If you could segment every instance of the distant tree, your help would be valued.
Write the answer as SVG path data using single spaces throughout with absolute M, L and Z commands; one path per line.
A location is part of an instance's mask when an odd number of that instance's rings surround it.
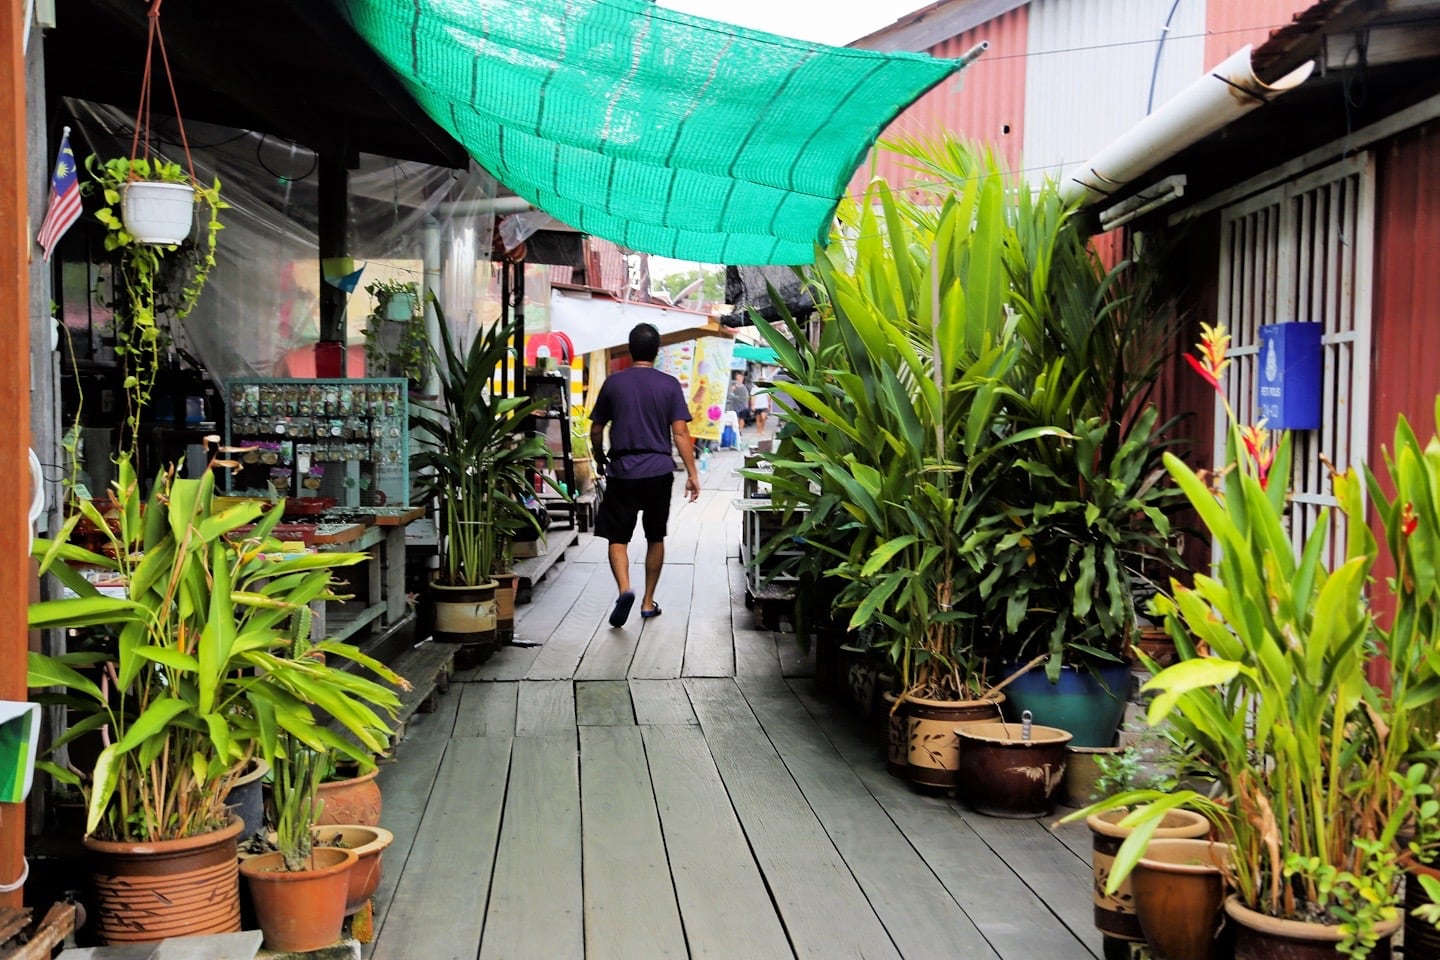
M 697 280 L 704 278 L 703 283 L 699 290 L 691 293 L 686 299 L 692 303 L 719 303 L 724 301 L 724 269 L 708 270 L 694 269 L 652 279 L 652 287 L 664 292 L 673 304 L 678 295 Z

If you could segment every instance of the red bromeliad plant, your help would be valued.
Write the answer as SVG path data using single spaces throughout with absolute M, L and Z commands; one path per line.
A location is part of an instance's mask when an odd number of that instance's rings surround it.
M 1182 660 L 1145 684 L 1155 694 L 1147 717 L 1196 745 L 1224 790 L 1218 802 L 1188 791 L 1168 795 L 1148 790 L 1116 795 L 1073 816 L 1126 806 L 1138 807 L 1122 823 L 1137 828 L 1123 846 L 1109 881 L 1118 886 L 1139 858 L 1165 811 L 1182 805 L 1199 809 L 1215 820 L 1222 839 L 1235 847 L 1230 880 L 1244 906 L 1269 915 L 1338 925 L 1343 953 L 1364 957 L 1381 936 L 1378 928 L 1398 917 L 1399 878 L 1397 834 L 1408 819 L 1431 834 L 1440 809 L 1424 800 L 1430 792 L 1425 765 L 1413 763 L 1408 734 L 1416 712 L 1440 691 L 1427 661 L 1434 656 L 1436 632 L 1426 632 L 1426 657 L 1414 639 L 1416 616 L 1400 617 L 1388 635 L 1377 630 L 1366 596 L 1378 548 L 1365 519 L 1361 480 L 1353 470 L 1332 473 L 1333 495 L 1348 521 L 1346 541 L 1328 560 L 1327 515 L 1322 514 L 1297 555 L 1286 527 L 1287 483 L 1268 484 L 1270 476 L 1290 477 L 1289 436 L 1273 439 L 1263 426 L 1240 428 L 1228 403 L 1230 463 L 1210 483 L 1168 453 L 1166 465 L 1215 539 L 1220 553 L 1213 576 L 1196 574 L 1193 588 L 1174 583 L 1174 597 L 1156 600 Z M 1420 498 L 1409 491 L 1387 502 L 1372 475 L 1371 488 L 1404 571 L 1426 566 L 1427 624 L 1434 627 L 1436 539 L 1417 557 L 1415 535 L 1404 532 Z M 1189 362 L 1220 393 L 1229 339 L 1222 328 L 1205 328 L 1199 356 Z M 1404 643 L 1388 691 L 1370 682 L 1369 670 L 1377 639 Z M 1430 477 L 1440 476 L 1440 442 L 1433 441 L 1424 462 Z M 1413 465 L 1417 445 L 1406 442 L 1401 461 Z

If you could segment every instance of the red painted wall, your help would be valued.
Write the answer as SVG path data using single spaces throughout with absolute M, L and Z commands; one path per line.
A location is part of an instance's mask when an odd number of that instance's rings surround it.
M 958 58 L 980 41 L 989 41 L 989 49 L 959 75 L 936 86 L 907 109 L 882 134 L 880 139 L 906 137 L 930 138 L 948 131 L 966 140 L 991 142 L 1012 171 L 1018 168 L 1022 148 L 1025 99 L 1025 61 L 1028 7 L 1020 7 L 979 27 L 949 39 L 924 51 L 936 57 Z M 886 178 L 893 185 L 914 177 L 895 158 L 882 155 L 873 172 Z M 872 174 L 873 150 L 858 169 L 849 189 L 851 196 L 861 196 Z
M 1204 61 L 1206 68 L 1214 66 L 1247 43 L 1257 46 L 1265 42 L 1273 30 L 1291 23 L 1294 15 L 1312 5 L 1311 0 L 1209 0 L 1206 9 L 1206 26 L 1207 32 Z

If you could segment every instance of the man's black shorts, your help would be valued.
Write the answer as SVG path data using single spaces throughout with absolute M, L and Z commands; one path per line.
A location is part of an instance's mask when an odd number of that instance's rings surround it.
M 632 538 L 638 514 L 643 514 L 642 525 L 647 542 L 657 542 L 665 539 L 673 479 L 673 473 L 654 477 L 635 479 L 609 478 L 606 483 L 605 493 L 596 516 L 595 535 L 610 542 L 628 543 Z

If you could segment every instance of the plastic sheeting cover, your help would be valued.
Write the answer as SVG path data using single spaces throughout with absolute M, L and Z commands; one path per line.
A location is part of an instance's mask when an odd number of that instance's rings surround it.
M 335 0 L 360 34 L 404 81 L 422 108 L 511 190 L 572 227 L 638 251 L 694 261 L 731 264 L 797 264 L 813 262 L 815 244 L 825 242 L 836 202 L 870 144 L 891 119 L 927 90 L 961 68 L 959 61 L 818 45 L 678 13 L 643 0 Z

